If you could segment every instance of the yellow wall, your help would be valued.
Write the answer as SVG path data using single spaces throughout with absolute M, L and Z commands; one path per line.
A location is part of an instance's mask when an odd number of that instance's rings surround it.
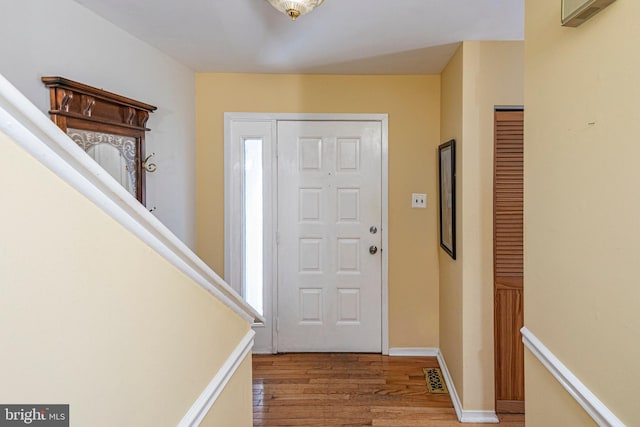
M 389 113 L 389 227 L 390 347 L 438 347 L 438 281 L 437 238 L 436 148 L 440 140 L 440 76 L 356 76 L 310 75 L 196 74 L 197 144 L 197 204 L 198 254 L 218 272 L 222 272 L 224 263 L 223 172 L 223 112 L 363 113 Z M 428 209 L 410 209 L 411 192 L 423 192 L 429 195 Z
M 443 250 L 439 251 L 442 322 L 440 330 L 444 360 L 452 359 L 451 373 L 465 410 L 490 410 L 494 408 L 493 296 L 493 176 L 494 111 L 496 106 L 523 106 L 523 42 L 465 42 L 444 71 L 442 102 L 442 135 L 444 139 L 456 138 L 457 160 L 457 225 L 458 259 L 454 262 Z
M 440 314 L 440 349 L 446 361 L 448 369 L 453 379 L 457 392 L 461 397 L 464 393 L 463 376 L 463 354 L 462 271 L 462 265 L 464 249 L 460 244 L 463 233 L 462 212 L 462 177 L 464 172 L 460 166 L 462 162 L 462 155 L 463 63 L 463 45 L 461 45 L 441 74 L 441 141 L 456 140 L 456 162 L 457 168 L 456 209 L 456 260 L 452 259 L 447 253 L 439 248 Z M 439 243 L 439 235 L 436 240 L 435 245 Z
M 638 102 L 640 98 L 640 57 L 637 53 L 637 41 L 640 37 L 640 1 L 617 1 L 577 29 L 560 27 L 558 0 L 526 1 L 525 93 L 527 111 L 525 117 L 525 325 L 596 395 L 627 425 L 636 425 L 640 419 L 640 406 L 636 403 L 640 390 L 640 332 L 638 264 L 640 257 L 640 192 L 636 189 L 640 179 L 640 156 Z M 535 392 L 540 389 L 536 376 L 526 376 L 528 405 L 552 407 L 553 397 Z
M 463 271 L 463 297 L 462 306 L 463 318 L 464 364 L 465 368 L 463 404 L 465 409 L 485 409 L 494 407 L 493 274 L 493 180 L 494 110 L 496 106 L 516 106 L 524 104 L 523 79 L 523 42 L 464 42 L 463 111 L 462 176 L 462 224 L 465 231 L 462 235 L 462 244 L 464 248 Z
M 532 353 L 525 351 L 525 376 L 527 384 L 526 411 L 526 425 L 536 427 L 559 426 L 568 426 L 593 427 L 598 426 L 593 420 L 565 390 L 560 384 Z M 542 395 L 545 399 L 539 399 Z
M 252 371 L 251 354 L 249 354 L 239 367 L 216 401 L 215 405 L 201 422 L 200 427 L 239 427 L 243 426 L 248 427 L 253 425 L 253 404 Z
M 25 152 L 4 134 L 0 134 L 0 339 L 0 364 L 3 368 L 0 401 L 4 403 L 69 403 L 72 425 L 110 426 L 123 424 L 141 426 L 176 426 L 250 328 L 246 322 L 202 289 L 137 238 Z

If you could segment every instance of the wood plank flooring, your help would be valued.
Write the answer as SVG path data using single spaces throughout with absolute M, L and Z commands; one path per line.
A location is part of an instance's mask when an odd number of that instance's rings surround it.
M 430 394 L 427 389 L 422 369 L 426 367 L 439 367 L 436 358 L 420 357 L 391 357 L 373 354 L 320 353 L 305 354 L 253 355 L 254 426 L 385 426 L 390 427 L 435 426 L 444 427 L 459 426 L 449 395 L 445 394 Z M 524 427 L 524 415 L 510 415 L 501 418 L 501 427 Z M 495 426 L 495 424 L 464 424 L 464 426 Z

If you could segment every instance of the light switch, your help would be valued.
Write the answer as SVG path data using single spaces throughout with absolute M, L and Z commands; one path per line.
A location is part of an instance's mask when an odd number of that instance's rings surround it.
M 412 208 L 426 208 L 427 204 L 427 196 L 426 194 L 418 193 L 412 193 Z

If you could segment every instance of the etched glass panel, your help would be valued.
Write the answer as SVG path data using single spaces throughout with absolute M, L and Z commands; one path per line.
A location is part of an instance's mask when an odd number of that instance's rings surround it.
M 98 163 L 130 193 L 135 197 L 137 196 L 136 154 L 136 139 L 132 137 L 128 137 L 112 134 L 69 128 L 67 131 L 68 136 Z

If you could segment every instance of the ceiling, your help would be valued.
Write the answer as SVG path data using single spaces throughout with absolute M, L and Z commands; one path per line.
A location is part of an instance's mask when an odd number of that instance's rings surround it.
M 524 35 L 524 0 L 326 0 L 318 9 L 294 22 L 276 10 L 265 0 L 75 0 L 104 18 L 198 72 L 358 74 L 436 74 L 441 72 L 461 41 L 472 40 L 522 40 Z

